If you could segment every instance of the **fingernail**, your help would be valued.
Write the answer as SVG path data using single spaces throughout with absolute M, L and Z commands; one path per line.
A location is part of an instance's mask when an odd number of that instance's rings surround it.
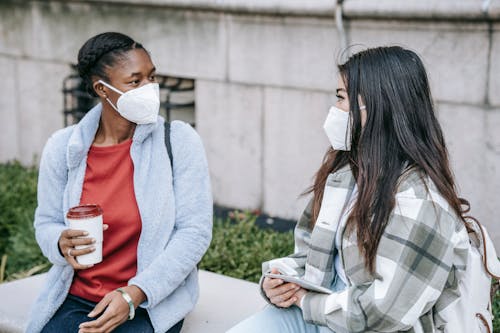
M 86 231 L 84 231 L 83 235 L 86 236 L 88 236 L 90 234 Z
M 88 267 L 86 268 L 90 268 L 94 266 L 94 264 L 91 264 L 86 266 Z
M 89 248 L 91 249 L 89 250 L 93 251 L 97 248 L 94 246 L 93 246 Z
M 96 239 L 94 238 L 91 239 L 92 243 L 96 243 Z

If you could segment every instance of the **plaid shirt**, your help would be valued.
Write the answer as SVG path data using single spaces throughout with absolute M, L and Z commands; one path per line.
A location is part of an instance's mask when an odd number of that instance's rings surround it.
M 309 228 L 311 216 L 311 201 L 307 206 L 295 229 L 295 254 L 263 263 L 263 273 L 268 272 L 271 267 L 278 267 L 312 282 L 329 288 L 335 275 L 334 258 L 339 255 L 348 280 L 346 290 L 328 295 L 308 291 L 302 302 L 303 317 L 306 321 L 317 325 L 326 326 L 338 333 L 349 332 L 441 332 L 446 325 L 439 313 L 459 297 L 456 277 L 459 270 L 464 270 L 467 262 L 469 239 L 464 225 L 437 190 L 432 182 L 414 170 L 405 172 L 400 180 L 395 198 L 395 206 L 379 244 L 376 257 L 375 273 L 371 275 L 365 268 L 365 261 L 358 248 L 355 232 L 347 233 L 344 225 L 339 225 L 342 215 L 349 212 L 348 203 L 354 187 L 355 181 L 349 166 L 328 176 L 320 212 L 313 230 Z M 335 246 L 335 232 L 342 232 L 342 240 L 339 252 Z

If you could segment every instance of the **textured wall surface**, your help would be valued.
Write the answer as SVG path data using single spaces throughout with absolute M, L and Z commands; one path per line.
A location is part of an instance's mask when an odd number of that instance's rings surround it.
M 321 125 L 334 98 L 336 82 L 336 65 L 343 53 L 334 16 L 335 2 L 322 0 L 296 1 L 272 0 L 246 1 L 195 0 L 187 1 L 161 0 L 55 1 L 1 1 L 0 6 L 0 73 L 4 80 L 0 101 L 0 161 L 18 159 L 27 164 L 35 161 L 50 133 L 63 126 L 62 111 L 62 81 L 70 72 L 69 64 L 76 62 L 77 51 L 86 39 L 99 32 L 114 30 L 129 34 L 141 42 L 150 50 L 159 73 L 196 79 L 196 124 L 205 144 L 210 165 L 215 200 L 220 205 L 246 209 L 260 209 L 273 216 L 295 219 L 303 208 L 305 198 L 299 198 L 300 193 L 309 185 L 328 145 Z M 483 8 L 481 1 L 422 0 L 398 1 L 345 0 L 344 23 L 347 41 L 355 50 L 370 46 L 396 44 L 411 48 L 421 55 L 428 70 L 439 117 L 444 130 L 461 195 L 471 200 L 473 214 L 489 227 L 497 245 L 500 246 L 500 222 L 496 209 L 500 204 L 497 192 L 500 184 L 500 28 L 500 8 L 494 0 L 489 8 Z

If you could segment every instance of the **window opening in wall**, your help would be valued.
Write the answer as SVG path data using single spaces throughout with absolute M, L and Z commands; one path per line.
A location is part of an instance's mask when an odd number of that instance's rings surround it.
M 181 120 L 195 126 L 195 99 L 194 95 L 195 89 L 195 83 L 193 79 L 176 77 L 165 75 L 156 75 L 156 79 L 159 84 L 160 90 L 160 114 L 168 120 L 166 121 Z M 79 122 L 90 109 L 99 102 L 99 99 L 91 96 L 86 92 L 83 82 L 77 74 L 73 73 L 65 78 L 63 82 L 63 104 L 64 125 L 67 126 Z

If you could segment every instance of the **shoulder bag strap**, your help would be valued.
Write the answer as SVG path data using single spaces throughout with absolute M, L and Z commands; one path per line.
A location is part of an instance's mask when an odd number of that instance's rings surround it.
M 169 155 L 170 164 L 173 171 L 173 159 L 171 143 L 170 136 L 170 123 L 166 121 L 165 121 L 164 125 L 165 133 L 165 144 L 167 149 L 168 157 Z

